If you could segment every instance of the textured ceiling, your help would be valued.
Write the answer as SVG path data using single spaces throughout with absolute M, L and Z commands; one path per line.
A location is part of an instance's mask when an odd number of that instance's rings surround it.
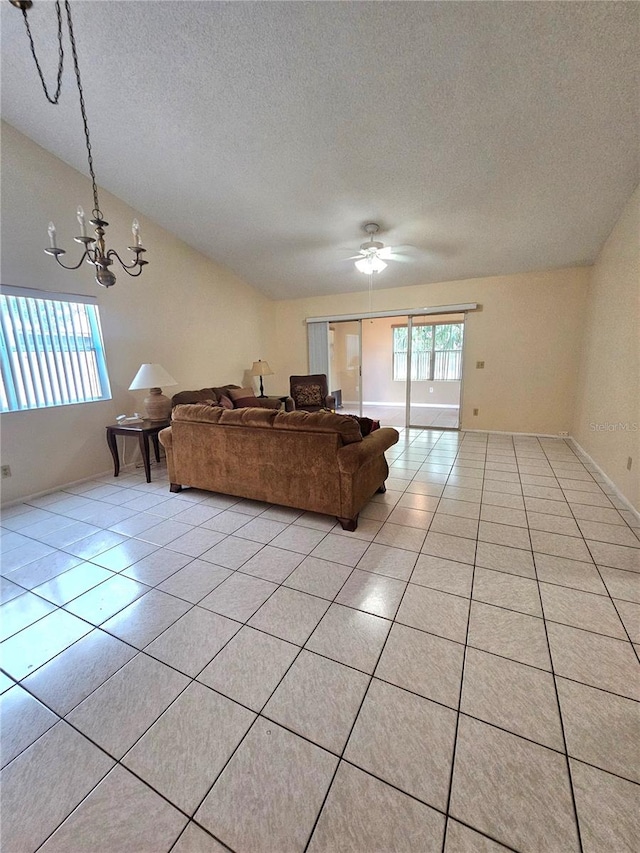
M 385 244 L 408 244 L 406 263 L 392 263 L 375 279 L 378 286 L 391 287 L 592 262 L 638 181 L 639 3 L 605 2 L 173 2 L 96 0 L 71 3 L 85 88 L 98 183 L 140 211 L 271 296 L 282 298 L 365 289 L 367 279 L 345 260 L 365 238 L 360 226 L 371 219 L 383 225 Z M 3 0 L 2 5 L 2 113 L 7 122 L 86 174 L 79 110 L 68 61 L 61 106 L 46 104 L 30 57 L 21 14 Z M 54 4 L 36 0 L 29 16 L 48 79 L 56 73 Z

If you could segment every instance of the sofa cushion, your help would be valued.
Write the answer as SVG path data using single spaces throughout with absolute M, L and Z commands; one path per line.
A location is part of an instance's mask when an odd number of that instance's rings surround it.
M 214 385 L 213 390 L 218 398 L 223 395 L 229 397 L 229 389 L 237 389 L 241 387 L 233 384 L 228 385 L 216 387 Z
M 290 412 L 279 412 L 273 423 L 274 428 L 281 429 L 305 430 L 317 432 L 329 432 L 338 433 L 341 437 L 343 445 L 362 441 L 362 436 L 359 425 L 353 420 L 347 416 L 324 411 L 316 412 L 297 411 Z
M 274 418 L 278 413 L 276 409 L 244 408 L 227 410 L 220 406 L 214 407 L 200 404 L 182 405 L 176 407 L 173 412 L 172 418 L 174 422 L 198 422 L 218 424 L 229 426 L 243 426 L 268 428 L 272 426 Z
M 362 436 L 358 424 L 350 417 L 329 412 L 311 412 L 300 411 L 288 412 L 274 409 L 249 407 L 227 410 L 219 406 L 215 407 L 202 404 L 180 405 L 174 409 L 172 417 L 174 422 L 201 422 L 219 424 L 227 426 L 243 426 L 289 430 L 297 430 L 311 432 L 336 433 L 340 436 L 342 444 L 346 445 L 362 441 Z
M 176 394 L 171 398 L 172 407 L 181 404 L 189 404 L 217 402 L 217 396 L 214 388 L 205 388 L 200 390 L 193 390 L 183 391 Z
M 238 389 L 229 389 L 228 395 L 232 401 L 235 408 L 240 408 L 258 405 L 257 398 L 252 388 L 240 388 Z

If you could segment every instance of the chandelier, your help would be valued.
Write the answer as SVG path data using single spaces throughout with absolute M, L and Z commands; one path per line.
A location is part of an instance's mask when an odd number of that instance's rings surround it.
M 65 0 L 65 9 L 84 131 L 89 171 L 92 183 L 93 199 L 94 204 L 93 217 L 89 221 L 94 228 L 94 236 L 88 236 L 84 211 L 80 206 L 77 210 L 77 218 L 81 234 L 73 239 L 85 248 L 77 264 L 69 265 L 62 262 L 61 257 L 67 252 L 56 245 L 56 230 L 52 221 L 48 229 L 50 245 L 44 251 L 55 258 L 56 262 L 65 269 L 72 270 L 78 269 L 85 260 L 95 267 L 95 281 L 103 287 L 111 287 L 116 281 L 116 275 L 110 270 L 115 258 L 129 276 L 139 276 L 147 262 L 142 256 L 147 250 L 142 246 L 138 221 L 134 219 L 132 225 L 133 245 L 128 247 L 134 257 L 130 264 L 125 263 L 114 249 L 106 249 L 105 230 L 109 223 L 105 220 L 99 203 L 84 96 L 79 67 L 69 0 Z M 32 7 L 32 0 L 9 0 L 13 5 L 22 11 L 32 54 L 47 100 L 52 104 L 58 104 L 60 94 L 64 60 L 64 54 L 62 34 L 62 16 L 60 0 L 55 3 L 58 25 L 58 50 L 59 56 L 56 91 L 52 98 L 49 93 L 36 52 L 26 12 Z

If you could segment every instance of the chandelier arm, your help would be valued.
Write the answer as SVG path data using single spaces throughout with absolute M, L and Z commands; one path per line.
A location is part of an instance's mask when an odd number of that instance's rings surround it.
M 143 266 L 141 265 L 140 265 L 137 271 L 138 272 L 130 272 L 130 268 L 129 268 L 125 266 L 124 269 L 127 274 L 131 277 L 137 277 L 141 275 L 143 270 Z M 147 262 L 141 262 L 139 263 L 144 264 L 149 263 Z
M 74 33 L 69 0 L 65 0 L 65 5 L 75 73 L 76 78 L 87 151 L 87 157 L 90 175 L 92 182 L 92 187 L 94 206 L 93 214 L 96 219 L 103 219 L 103 215 L 100 209 L 97 187 L 93 163 L 92 151 L 83 89 L 81 81 L 75 37 Z
M 142 271 L 142 267 L 148 263 L 147 261 L 141 260 L 137 256 L 133 263 L 127 265 L 118 254 L 116 250 L 112 249 L 107 252 L 106 258 L 110 258 L 115 257 L 125 271 L 128 271 L 139 267 L 139 272 L 135 273 L 128 273 L 131 275 L 138 276 Z
M 64 62 L 64 53 L 62 35 L 62 14 L 59 0 L 56 0 L 56 9 L 58 24 L 58 40 L 59 56 L 56 91 L 52 98 L 49 93 L 42 69 L 38 60 L 32 35 L 27 15 L 27 8 L 26 4 L 20 7 L 22 12 L 26 30 L 29 40 L 31 51 L 42 86 L 46 97 L 49 102 L 54 105 L 58 105 L 61 89 L 63 68 Z
M 86 258 L 90 258 L 90 255 L 88 251 L 85 251 L 76 265 L 67 265 L 61 262 L 59 258 L 61 253 L 54 254 L 55 259 L 58 264 L 62 267 L 68 270 L 74 270 L 78 269 Z

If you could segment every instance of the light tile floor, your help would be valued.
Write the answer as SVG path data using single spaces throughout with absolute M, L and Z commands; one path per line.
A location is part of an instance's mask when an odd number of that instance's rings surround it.
M 389 853 L 530 851 L 604 853 L 640 850 L 640 678 L 640 528 L 637 520 L 563 440 L 409 430 L 389 452 L 390 474 L 387 494 L 377 494 L 362 512 L 357 532 L 347 534 L 331 518 L 195 490 L 171 495 L 161 466 L 150 485 L 136 472 L 77 485 L 2 512 L 1 696 L 2 848 L 6 853 L 111 851 L 201 853 L 226 850 L 263 853 Z
M 410 422 L 414 426 L 424 428 L 439 428 L 456 429 L 459 424 L 459 406 L 412 406 Z M 404 427 L 406 420 L 406 405 L 397 406 L 387 405 L 383 407 L 370 404 L 363 404 L 362 415 L 376 420 L 381 418 L 385 426 Z M 359 409 L 357 405 L 345 403 L 338 413 L 346 413 L 359 414 Z

